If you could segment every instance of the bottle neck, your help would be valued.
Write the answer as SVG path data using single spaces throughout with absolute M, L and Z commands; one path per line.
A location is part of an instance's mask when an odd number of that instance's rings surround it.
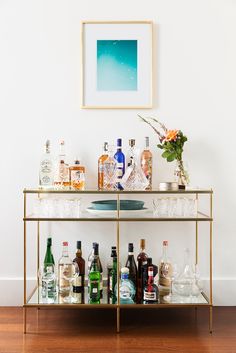
M 134 257 L 134 252 L 128 252 L 128 256 L 130 257 Z
M 128 278 L 128 274 L 126 273 L 122 273 L 121 276 L 122 281 L 123 280 L 127 280 Z
M 168 255 L 167 257 L 168 253 L 168 248 L 165 244 L 163 247 L 162 259 L 163 258 L 164 260 L 168 260 L 167 259 Z
M 64 257 L 68 257 L 69 256 L 68 253 L 68 247 L 67 246 L 63 246 L 62 255 Z
M 81 249 L 77 249 L 76 253 L 76 257 L 80 258 L 81 256 L 82 258 L 82 250 Z

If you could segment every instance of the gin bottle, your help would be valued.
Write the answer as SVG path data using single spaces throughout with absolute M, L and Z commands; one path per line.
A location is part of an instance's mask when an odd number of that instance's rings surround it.
M 39 187 L 45 189 L 47 189 L 52 188 L 54 179 L 54 163 L 53 158 L 50 152 L 50 142 L 48 139 L 44 147 L 44 153 L 41 158 L 40 162 L 39 175 Z
M 120 304 L 134 304 L 135 288 L 132 281 L 130 280 L 129 279 L 129 269 L 126 267 L 125 267 L 121 269 L 121 279 L 119 287 L 120 299 Z M 117 291 L 117 284 L 116 286 L 116 293 Z

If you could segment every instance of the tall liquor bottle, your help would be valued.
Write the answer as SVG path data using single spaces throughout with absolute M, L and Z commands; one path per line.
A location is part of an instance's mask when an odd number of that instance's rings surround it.
M 149 137 L 145 137 L 145 142 L 146 146 L 141 155 L 141 166 L 144 173 L 149 183 L 149 184 L 146 189 L 147 190 L 151 190 L 152 188 L 152 154 L 149 148 Z
M 72 261 L 69 257 L 68 250 L 68 242 L 63 242 L 63 246 L 62 255 L 60 259 L 59 258 L 58 269 L 58 278 L 59 282 L 58 285 L 59 289 L 59 293 L 65 296 L 69 295 L 70 289 L 70 285 L 69 280 L 65 279 L 67 278 L 71 278 L 72 276 Z
M 137 287 L 137 268 L 134 257 L 134 250 L 133 243 L 129 243 L 128 246 L 128 256 L 125 267 L 127 267 L 129 270 L 129 278 L 133 283 L 136 290 Z
M 130 147 L 128 153 L 128 161 L 127 165 L 128 167 L 132 165 L 134 161 L 134 157 L 135 151 L 134 152 L 135 146 L 135 139 L 130 139 L 129 141 L 129 145 Z
M 102 300 L 103 296 L 103 270 L 101 262 L 99 255 L 99 244 L 97 243 L 93 243 L 93 249 L 90 254 L 88 260 L 88 286 L 89 288 L 91 284 L 90 281 L 90 276 L 89 276 L 92 266 L 93 261 L 95 256 L 95 250 L 96 248 L 97 256 L 96 254 L 98 264 L 98 268 L 100 272 L 100 287 L 99 285 L 100 291 L 100 297 Z
M 141 303 L 142 302 L 143 294 L 143 290 L 142 271 L 142 265 L 143 267 L 146 263 L 147 265 L 147 260 L 148 256 L 145 251 L 145 239 L 141 239 L 140 242 L 140 252 L 138 256 L 137 255 L 138 266 L 137 285 L 137 289 L 136 293 L 137 299 L 137 303 Z
M 120 138 L 118 139 L 117 140 L 117 151 L 114 156 L 117 162 L 116 169 L 117 183 L 117 187 L 119 190 L 123 190 L 123 188 L 120 183 L 119 180 L 121 180 L 125 172 L 125 156 L 123 152 L 122 151 L 122 139 Z
M 158 302 L 158 288 L 154 283 L 154 279 L 153 268 L 154 267 L 150 266 L 148 268 L 148 280 L 147 284 L 144 289 L 144 293 L 143 297 L 144 301 L 144 304 L 154 304 Z
M 170 290 L 172 273 L 172 267 L 171 262 L 168 255 L 168 241 L 164 240 L 163 243 L 163 250 L 161 258 L 159 264 L 159 289 L 160 295 L 164 295 L 169 294 Z
M 95 244 L 94 251 L 94 256 L 91 264 L 91 268 L 89 274 L 89 280 L 90 284 L 89 291 L 89 303 L 94 304 L 100 304 L 100 290 L 101 276 L 99 262 L 98 248 L 98 244 Z
M 107 303 L 110 304 L 115 304 L 116 302 L 116 298 L 115 287 L 117 280 L 117 257 L 116 246 L 112 246 L 111 251 L 111 259 L 107 267 Z
M 104 186 L 104 162 L 108 157 L 108 143 L 106 142 L 104 142 L 103 151 L 102 155 L 99 157 L 98 162 L 98 190 L 103 190 Z
M 148 278 L 148 267 L 153 267 L 153 272 L 154 282 L 156 277 L 158 272 L 158 268 L 157 266 L 153 264 L 151 256 L 147 258 L 147 262 L 146 264 L 142 266 L 142 288 L 144 289 L 147 284 Z M 143 292 L 142 294 L 142 300 L 143 298 Z
M 50 142 L 48 139 L 44 147 L 44 152 L 42 156 L 40 161 L 39 176 L 39 187 L 44 189 L 48 189 L 52 187 L 53 186 L 54 178 L 54 163 L 53 158 L 50 152 Z
M 84 303 L 84 299 L 85 281 L 85 261 L 82 257 L 81 241 L 77 241 L 77 247 L 76 256 L 73 261 L 73 262 L 77 264 L 77 276 L 75 276 L 76 284 L 74 280 L 73 287 L 73 293 L 76 293 L 77 303 Z
M 69 168 L 69 182 L 72 189 L 79 190 L 84 190 L 85 188 L 85 167 L 81 165 L 80 166 L 80 162 L 78 158 L 75 158 L 75 161 L 73 166 L 72 164 Z
M 69 167 L 67 163 L 66 165 L 65 143 L 64 140 L 61 140 L 60 143 L 60 150 L 57 162 L 54 179 L 54 186 L 61 188 L 64 188 L 69 187 L 70 184 L 69 179 Z
M 52 238 L 51 237 L 47 238 L 47 247 L 45 256 L 44 261 L 44 269 L 46 273 L 46 269 L 48 266 L 52 266 L 54 268 L 55 263 L 53 255 L 51 250 L 52 242 Z

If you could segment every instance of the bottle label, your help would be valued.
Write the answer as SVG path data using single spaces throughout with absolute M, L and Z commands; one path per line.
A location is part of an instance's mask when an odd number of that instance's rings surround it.
M 149 301 L 156 301 L 157 299 L 157 297 L 156 292 L 150 292 L 144 291 L 144 300 Z
M 127 299 L 131 298 L 131 291 L 129 287 L 125 285 L 121 285 L 120 288 L 120 298 L 123 299 Z
M 41 164 L 41 172 L 44 173 L 51 173 L 52 171 L 52 162 L 53 161 L 49 160 L 46 159 L 42 161 Z
M 171 265 L 170 263 L 166 263 L 162 262 L 160 265 L 160 271 L 159 280 L 159 284 L 166 287 L 170 287 L 171 281 L 172 270 Z

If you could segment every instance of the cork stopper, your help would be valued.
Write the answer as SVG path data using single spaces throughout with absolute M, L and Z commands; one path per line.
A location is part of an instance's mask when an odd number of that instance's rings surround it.
M 163 246 L 168 246 L 168 241 L 166 240 L 163 241 Z
M 140 239 L 140 249 L 144 250 L 145 248 L 145 239 Z

